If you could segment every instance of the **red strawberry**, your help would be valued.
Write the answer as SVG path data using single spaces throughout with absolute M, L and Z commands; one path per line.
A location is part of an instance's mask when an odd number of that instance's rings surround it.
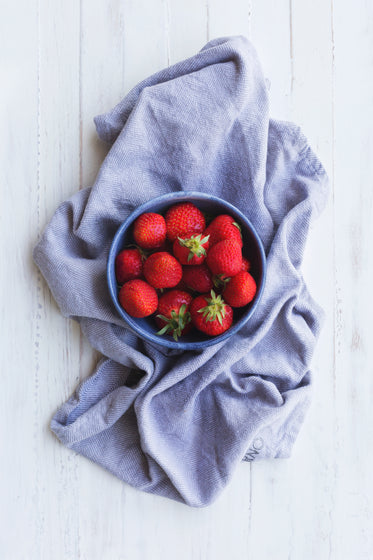
M 143 271 L 145 278 L 149 284 L 156 288 L 171 288 L 176 286 L 180 281 L 182 277 L 182 266 L 174 256 L 166 252 L 157 252 L 150 255 L 145 262 L 143 267 Z
M 116 277 L 118 284 L 122 284 L 130 280 L 141 277 L 142 273 L 144 256 L 139 249 L 135 248 L 129 248 L 121 251 L 117 256 L 115 260 L 115 271 Z
M 199 265 L 195 265 L 187 266 L 183 267 L 183 275 L 182 279 L 187 287 L 197 292 L 202 293 L 209 293 L 213 286 L 212 276 L 211 272 L 205 263 Z
M 202 233 L 198 235 L 192 235 L 189 237 L 183 239 L 179 237 L 173 242 L 173 253 L 180 263 L 186 265 L 196 265 L 201 264 L 206 257 L 206 251 L 209 246 L 209 237 L 207 236 L 202 237 Z
M 130 316 L 139 318 L 148 316 L 156 311 L 158 303 L 158 297 L 154 288 L 141 279 L 135 279 L 127 282 L 123 285 L 119 292 L 118 298 L 121 305 Z
M 240 271 L 233 277 L 230 280 L 227 284 L 223 292 L 223 296 L 226 302 L 233 307 L 241 307 L 246 305 L 253 300 L 256 293 L 256 284 L 254 278 L 247 271 Z
M 143 213 L 135 220 L 133 230 L 133 235 L 135 243 L 141 247 L 141 248 L 149 250 L 159 248 L 165 242 L 166 236 L 166 222 L 162 215 L 155 213 Z
M 210 236 L 210 247 L 216 244 L 216 243 L 225 239 L 233 239 L 237 241 L 242 248 L 243 244 L 241 234 L 241 230 L 239 225 L 234 219 L 234 218 L 226 214 L 222 214 L 215 217 L 206 229 L 205 234 Z
M 161 329 L 157 334 L 160 335 L 167 333 L 172 336 L 177 341 L 178 337 L 190 331 L 192 327 L 190 314 L 188 310 L 193 297 L 188 293 L 180 290 L 175 289 L 167 292 L 159 298 L 157 313 L 155 320 L 157 324 Z
M 211 247 L 207 256 L 206 262 L 213 274 L 218 275 L 233 276 L 240 271 L 242 264 L 242 257 L 241 248 L 237 241 L 231 239 L 227 239 L 217 243 Z
M 186 202 L 182 203 L 179 203 L 172 206 L 167 210 L 165 217 L 167 232 L 167 238 L 173 242 L 179 237 L 183 238 L 191 234 L 198 234 L 203 232 L 205 228 L 205 219 L 203 214 L 195 205 L 190 202 Z
M 211 336 L 215 336 L 223 333 L 232 326 L 233 318 L 233 311 L 231 307 L 225 303 L 221 296 L 217 296 L 212 289 L 211 294 L 200 295 L 193 300 L 190 306 L 190 311 L 193 323 L 197 329 Z
M 249 260 L 244 257 L 242 257 L 242 265 L 241 270 L 248 272 L 250 270 L 251 266 L 251 264 Z

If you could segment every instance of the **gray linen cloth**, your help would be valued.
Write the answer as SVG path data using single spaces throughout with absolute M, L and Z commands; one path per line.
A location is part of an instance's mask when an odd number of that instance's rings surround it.
M 290 123 L 269 119 L 267 86 L 255 51 L 246 38 L 238 36 L 212 40 L 196 55 L 159 72 L 138 84 L 112 111 L 95 119 L 99 137 L 112 145 L 93 186 L 78 192 L 58 208 L 34 251 L 34 257 L 64 316 L 77 320 L 91 345 L 104 355 L 94 373 L 54 415 L 50 427 L 63 444 L 103 466 L 125 482 L 141 490 L 160 495 L 198 507 L 213 502 L 232 477 L 241 460 L 288 457 L 310 402 L 311 378 L 310 363 L 322 320 L 321 308 L 311 298 L 301 273 L 301 262 L 310 222 L 325 206 L 328 188 L 326 173 L 298 127 Z M 127 329 L 111 302 L 106 283 L 106 265 L 109 248 L 117 228 L 137 205 L 162 194 L 179 190 L 209 192 L 233 203 L 250 219 L 263 241 L 268 261 L 267 281 L 262 300 L 250 321 L 234 337 L 201 351 L 168 350 L 144 341 Z

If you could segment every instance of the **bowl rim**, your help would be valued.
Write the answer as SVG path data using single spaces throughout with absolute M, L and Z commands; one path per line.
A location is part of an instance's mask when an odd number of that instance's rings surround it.
M 252 316 L 257 308 L 262 296 L 266 281 L 267 265 L 266 257 L 262 241 L 252 223 L 239 209 L 229 202 L 215 195 L 196 191 L 178 191 L 165 194 L 147 201 L 135 208 L 119 226 L 112 241 L 108 255 L 106 271 L 107 282 L 111 299 L 120 316 L 125 322 L 127 327 L 140 337 L 154 344 L 172 349 L 199 350 L 212 346 L 229 338 L 241 329 Z M 144 330 L 136 324 L 136 318 L 131 317 L 120 305 L 117 294 L 117 283 L 115 279 L 115 260 L 123 231 L 127 229 L 140 214 L 150 211 L 154 205 L 161 204 L 165 202 L 172 204 L 186 198 L 190 201 L 211 200 L 220 203 L 229 210 L 238 215 L 250 230 L 256 242 L 259 251 L 262 268 L 262 275 L 261 284 L 250 310 L 225 332 L 220 335 L 201 341 L 175 341 L 170 337 L 161 337 Z

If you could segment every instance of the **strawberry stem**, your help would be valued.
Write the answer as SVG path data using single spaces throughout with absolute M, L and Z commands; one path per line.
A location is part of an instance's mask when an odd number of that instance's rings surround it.
M 213 283 L 216 288 L 221 288 L 225 286 L 231 279 L 231 277 L 227 277 L 223 275 L 225 274 L 218 274 L 213 276 Z
M 210 236 L 208 235 L 202 238 L 202 234 L 197 235 L 193 235 L 189 238 L 183 238 L 178 237 L 179 244 L 189 249 L 188 262 L 195 256 L 200 258 L 202 255 L 206 255 L 206 251 L 203 245 L 206 244 Z
M 173 308 L 171 311 L 171 317 L 167 317 L 160 314 L 156 316 L 167 324 L 159 331 L 155 334 L 160 335 L 160 336 L 170 332 L 173 336 L 174 340 L 177 341 L 179 336 L 181 336 L 182 332 L 186 326 L 191 320 L 191 316 L 189 312 L 186 311 L 186 304 L 182 304 L 180 308 L 178 314 Z
M 226 305 L 221 295 L 217 296 L 213 290 L 211 290 L 211 298 L 204 297 L 208 305 L 198 310 L 198 313 L 202 313 L 206 321 L 214 321 L 216 318 L 221 325 L 222 321 L 225 316 L 226 310 Z
M 151 253 L 146 251 L 137 245 L 135 244 L 130 244 L 125 246 L 126 250 L 128 248 L 136 248 L 139 252 L 141 256 L 142 261 L 145 261 L 149 255 Z

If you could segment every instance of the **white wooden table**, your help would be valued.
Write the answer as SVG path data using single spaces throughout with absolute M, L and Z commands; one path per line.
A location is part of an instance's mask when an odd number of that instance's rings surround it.
M 0 24 L 2 83 L 0 90 L 1 128 L 1 270 L 0 543 L 0 560 L 224 560 L 228 559 L 285 560 L 372 560 L 373 554 L 373 344 L 371 339 L 373 250 L 372 180 L 373 167 L 373 3 L 364 0 L 122 0 L 3 0 Z M 59 203 L 83 186 L 91 184 L 105 155 L 105 148 L 96 138 L 92 117 L 109 109 L 140 79 L 199 50 L 212 37 L 245 33 L 255 43 L 271 85 L 271 115 L 300 124 L 329 173 L 332 191 L 326 211 L 312 229 L 305 257 L 304 272 L 312 293 L 326 310 L 326 321 L 313 362 L 315 378 L 313 403 L 290 459 L 241 464 L 233 480 L 213 506 L 196 509 L 133 489 L 92 463 L 62 446 L 48 429 L 51 415 L 91 371 L 97 358 L 74 323 L 63 318 L 32 261 L 31 250 Z

